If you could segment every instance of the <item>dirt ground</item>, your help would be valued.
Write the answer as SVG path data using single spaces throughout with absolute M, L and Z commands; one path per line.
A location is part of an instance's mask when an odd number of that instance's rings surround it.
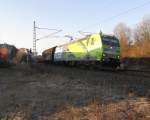
M 32 118 L 36 118 L 40 116 L 50 116 L 55 114 L 63 110 L 64 110 L 65 106 L 70 105 L 77 107 L 87 106 L 92 101 L 96 101 L 100 102 L 104 104 L 111 103 L 124 100 L 130 98 L 134 99 L 138 97 L 145 97 L 150 98 L 150 71 L 143 72 L 145 71 L 117 71 L 115 72 L 111 71 L 89 70 L 88 71 L 88 67 L 83 69 L 81 68 L 68 67 L 53 65 L 33 64 L 35 65 L 20 65 L 8 68 L 0 68 L 0 118 L 3 118 L 9 114 L 16 113 L 20 111 L 31 112 Z

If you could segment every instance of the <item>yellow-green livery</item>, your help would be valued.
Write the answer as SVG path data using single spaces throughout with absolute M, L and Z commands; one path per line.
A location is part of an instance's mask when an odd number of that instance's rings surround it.
M 87 62 L 91 63 L 90 62 L 94 63 L 95 62 L 97 63 L 110 64 L 110 63 L 115 65 L 116 66 L 120 64 L 120 48 L 119 41 L 115 36 L 109 35 L 105 35 L 101 33 L 95 33 L 90 35 L 89 35 L 82 39 L 70 42 L 70 43 L 52 48 L 44 51 L 43 54 L 44 58 L 47 60 L 55 62 L 81 62 L 79 63 Z M 51 52 L 48 52 L 49 51 Z

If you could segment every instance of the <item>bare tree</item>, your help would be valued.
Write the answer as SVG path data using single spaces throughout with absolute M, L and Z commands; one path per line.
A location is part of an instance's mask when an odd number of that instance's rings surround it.
M 135 46 L 136 47 L 139 54 L 138 55 L 138 56 L 143 57 L 150 57 L 150 17 L 149 17 L 145 19 L 144 18 L 142 22 L 138 24 L 134 30 L 134 34 Z
M 131 39 L 131 30 L 126 24 L 122 23 L 121 23 L 117 25 L 114 30 L 115 35 L 119 38 L 120 42 L 121 48 L 122 57 L 128 57 L 129 55 L 129 50 Z

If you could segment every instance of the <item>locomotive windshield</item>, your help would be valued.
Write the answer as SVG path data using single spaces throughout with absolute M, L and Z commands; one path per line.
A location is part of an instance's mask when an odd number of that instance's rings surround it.
M 102 42 L 104 45 L 113 46 L 119 47 L 119 40 L 117 38 L 113 37 L 102 37 Z

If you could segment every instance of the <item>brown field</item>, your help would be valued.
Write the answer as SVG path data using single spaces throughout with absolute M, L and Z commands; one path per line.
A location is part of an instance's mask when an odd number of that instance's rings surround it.
M 150 96 L 150 71 L 146 69 L 146 72 L 142 71 L 119 71 L 115 72 L 109 71 L 92 70 L 88 70 L 88 67 L 84 68 L 76 68 L 53 65 L 34 64 L 30 66 L 28 65 L 19 65 L 14 67 L 8 68 L 0 68 L 0 120 L 65 120 L 150 120 L 150 104 L 149 100 Z

